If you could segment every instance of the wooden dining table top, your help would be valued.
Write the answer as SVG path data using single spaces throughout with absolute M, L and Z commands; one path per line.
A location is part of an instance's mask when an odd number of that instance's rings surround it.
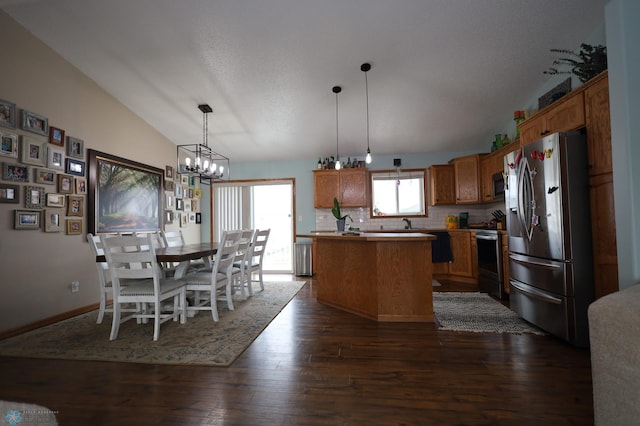
M 219 246 L 219 242 L 203 242 L 199 243 L 192 243 L 177 247 L 166 247 L 156 249 L 156 259 L 160 262 L 180 262 L 199 259 L 206 256 L 210 256 L 216 254 Z M 106 259 L 104 255 L 100 255 L 96 257 L 96 262 L 106 262 Z

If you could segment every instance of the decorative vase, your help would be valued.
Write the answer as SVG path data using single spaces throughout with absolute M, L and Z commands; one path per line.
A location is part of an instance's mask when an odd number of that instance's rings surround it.
M 345 230 L 346 218 L 343 218 L 336 221 L 337 225 L 337 230 L 339 231 L 343 231 Z

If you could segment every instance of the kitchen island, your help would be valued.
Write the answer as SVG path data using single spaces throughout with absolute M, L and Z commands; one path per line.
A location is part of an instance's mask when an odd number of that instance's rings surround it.
M 434 322 L 432 288 L 431 242 L 436 236 L 422 233 L 369 233 L 355 234 L 331 232 L 314 232 L 307 234 L 301 234 L 296 237 L 313 238 L 316 245 L 316 268 L 318 280 L 317 300 L 322 303 L 381 322 Z

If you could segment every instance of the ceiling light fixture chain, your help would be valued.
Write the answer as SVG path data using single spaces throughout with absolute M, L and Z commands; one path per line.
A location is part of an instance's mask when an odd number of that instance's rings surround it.
M 363 63 L 360 68 L 364 73 L 365 75 L 366 105 L 366 125 L 367 129 L 366 130 L 367 148 L 365 160 L 365 164 L 370 164 L 372 161 L 370 146 L 369 129 L 369 104 L 368 87 L 368 83 L 367 72 L 371 69 L 371 65 L 368 63 Z

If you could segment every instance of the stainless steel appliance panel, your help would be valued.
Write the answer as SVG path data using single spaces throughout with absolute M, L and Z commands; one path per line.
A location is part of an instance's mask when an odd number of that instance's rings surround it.
M 563 296 L 573 296 L 573 264 L 523 255 L 515 253 L 509 253 L 509 271 L 510 277 L 520 282 Z
M 574 325 L 572 320 L 573 316 L 571 312 L 572 307 L 570 298 L 547 293 L 535 287 L 527 285 L 516 280 L 510 279 L 510 308 L 527 321 L 554 335 L 569 341 L 575 341 Z
M 503 288 L 504 282 L 502 266 L 502 250 L 501 239 L 496 230 L 478 230 L 476 233 L 476 248 L 478 260 L 478 283 L 480 292 L 486 292 L 496 297 L 501 299 L 505 297 Z

